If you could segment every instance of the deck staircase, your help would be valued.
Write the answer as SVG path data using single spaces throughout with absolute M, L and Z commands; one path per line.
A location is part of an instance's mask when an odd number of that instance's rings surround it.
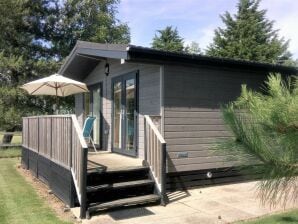
M 160 203 L 160 197 L 156 190 L 154 181 L 150 174 L 150 167 L 142 166 L 133 167 L 127 167 L 110 169 L 104 170 L 99 167 L 90 169 L 88 169 L 87 176 L 87 218 L 90 218 L 90 215 L 104 210 L 137 205 Z

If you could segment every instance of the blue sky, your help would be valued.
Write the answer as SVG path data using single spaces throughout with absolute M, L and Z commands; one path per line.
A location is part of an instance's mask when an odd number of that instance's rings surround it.
M 168 25 L 172 25 L 178 29 L 179 33 L 184 39 L 186 44 L 192 41 L 198 42 L 201 48 L 205 49 L 212 40 L 215 28 L 223 25 L 219 16 L 226 11 L 235 13 L 238 0 L 122 0 L 118 8 L 118 18 L 123 22 L 127 22 L 131 30 L 131 40 L 132 44 L 144 46 L 149 46 L 157 29 L 162 29 Z M 279 29 L 280 35 L 290 40 L 289 50 L 293 53 L 294 58 L 298 58 L 298 0 L 262 0 L 260 7 L 262 9 L 267 9 L 267 17 L 271 20 L 276 20 L 275 29 Z

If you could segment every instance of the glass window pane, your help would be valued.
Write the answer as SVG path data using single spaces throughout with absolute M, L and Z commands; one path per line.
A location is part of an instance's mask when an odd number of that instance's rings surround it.
M 130 80 L 126 80 L 126 125 L 126 150 L 133 150 L 134 148 L 134 135 L 135 135 L 134 131 L 135 122 L 134 118 L 135 106 L 135 79 L 128 79 Z
M 95 144 L 100 144 L 100 123 L 101 99 L 100 97 L 101 93 L 100 94 L 101 89 L 99 87 L 97 88 L 92 90 L 92 117 L 93 115 L 96 119 L 94 123 L 93 132 L 93 139 Z
M 114 126 L 113 140 L 113 144 L 115 148 L 121 148 L 121 117 L 122 119 L 121 112 L 121 102 L 122 98 L 121 93 L 121 82 L 116 82 L 113 87 L 113 91 L 114 97 L 113 95 L 114 101 Z

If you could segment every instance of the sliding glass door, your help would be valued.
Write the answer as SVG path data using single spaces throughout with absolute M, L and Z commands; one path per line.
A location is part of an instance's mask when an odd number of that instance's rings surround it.
M 113 101 L 113 151 L 123 154 L 134 156 L 136 155 L 136 135 L 137 101 L 137 94 L 136 77 L 136 73 L 131 73 L 126 75 L 114 78 L 112 83 Z

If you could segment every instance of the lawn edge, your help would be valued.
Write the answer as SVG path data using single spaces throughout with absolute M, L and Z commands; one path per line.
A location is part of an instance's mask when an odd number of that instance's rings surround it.
M 61 221 L 72 223 L 80 223 L 72 213 L 70 209 L 64 213 L 63 209 L 67 207 L 55 194 L 51 193 L 51 189 L 44 183 L 40 180 L 38 178 L 34 177 L 30 171 L 25 169 L 21 166 L 20 161 L 17 161 L 15 168 L 16 170 L 24 179 L 34 190 L 40 199 L 47 202 L 46 205 Z M 8 159 L 16 159 L 14 158 L 5 158 Z M 52 206 L 55 204 L 57 206 Z
M 261 219 L 269 218 L 269 217 L 282 214 L 287 213 L 298 210 L 298 206 L 297 208 L 292 208 L 286 209 L 282 211 L 274 211 L 271 213 L 270 213 L 256 217 L 249 219 L 241 220 L 231 223 L 234 224 L 243 224 L 247 223 L 249 224 L 249 222 L 257 221 Z

